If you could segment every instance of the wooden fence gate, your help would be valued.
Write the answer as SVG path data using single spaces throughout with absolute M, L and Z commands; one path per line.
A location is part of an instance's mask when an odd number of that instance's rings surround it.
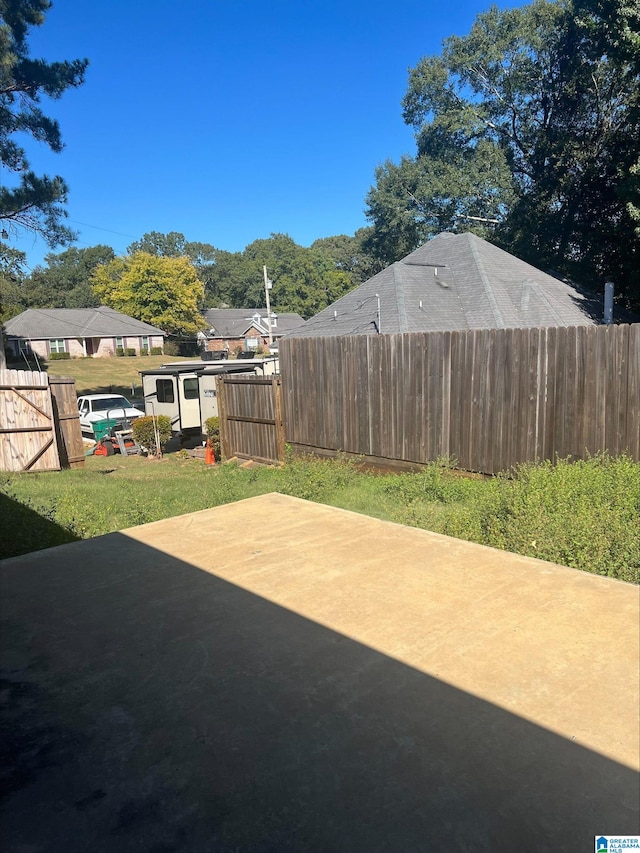
M 85 463 L 84 447 L 79 418 L 75 381 L 74 377 L 50 375 L 49 381 L 52 397 L 52 403 L 60 464 L 61 468 L 70 468 L 83 467 Z
M 49 377 L 45 372 L 14 370 L 0 370 L 0 470 L 17 472 L 58 470 L 62 467 L 76 467 L 84 464 L 84 455 L 75 392 L 75 380 L 67 377 Z
M 55 470 L 60 469 L 50 387 L 47 374 L 35 371 L 3 370 L 0 374 L 0 469 L 8 471 L 32 471 Z
M 226 460 L 235 456 L 267 463 L 279 463 L 284 461 L 285 443 L 281 396 L 281 382 L 278 376 L 262 377 L 231 375 L 217 376 L 217 392 L 221 450 L 222 459 Z

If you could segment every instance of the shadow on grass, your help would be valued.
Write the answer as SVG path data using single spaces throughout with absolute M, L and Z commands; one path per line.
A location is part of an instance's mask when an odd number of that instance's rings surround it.
M 0 559 L 16 556 L 62 544 L 80 540 L 79 537 L 36 510 L 23 504 L 4 493 L 0 492 Z
M 6 850 L 46 850 L 51 853 L 188 851 L 192 853 L 414 853 L 432 849 L 462 851 L 572 851 L 592 849 L 594 835 L 637 833 L 638 777 L 632 770 L 239 587 L 118 533 L 3 564 L 1 643 L 7 730 L 4 759 L 6 791 L 1 817 Z

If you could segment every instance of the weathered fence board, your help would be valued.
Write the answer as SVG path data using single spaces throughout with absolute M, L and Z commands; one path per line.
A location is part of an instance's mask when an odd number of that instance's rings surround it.
M 570 456 L 580 457 L 606 450 L 613 455 L 625 452 L 640 460 L 640 324 L 631 325 L 544 328 L 348 337 L 283 339 L 279 350 L 286 438 L 296 449 L 352 453 L 391 463 L 424 463 L 442 457 L 456 458 L 461 468 L 488 473 L 504 471 L 521 462 Z

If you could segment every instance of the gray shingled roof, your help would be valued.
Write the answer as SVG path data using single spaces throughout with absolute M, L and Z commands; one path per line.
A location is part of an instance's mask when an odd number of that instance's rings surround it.
M 104 306 L 97 308 L 73 309 L 28 309 L 5 323 L 5 329 L 7 336 L 19 337 L 29 340 L 139 336 L 144 335 L 167 335 L 162 330 Z
M 592 304 L 571 285 L 537 269 L 471 233 L 457 234 L 441 233 L 423 246 L 385 269 L 310 319 L 292 333 L 291 337 L 413 332 L 551 326 L 593 325 L 598 323 Z M 380 309 L 378 325 L 378 300 Z
M 210 309 L 204 313 L 210 328 L 214 330 L 214 337 L 231 338 L 238 338 L 243 337 L 246 331 L 254 325 L 254 319 L 257 314 L 260 319 L 259 323 L 265 334 L 268 333 L 266 308 L 244 309 Z M 304 319 L 297 313 L 283 313 L 271 311 L 277 316 L 276 324 L 272 329 L 273 336 L 281 336 L 295 329 L 304 323 Z

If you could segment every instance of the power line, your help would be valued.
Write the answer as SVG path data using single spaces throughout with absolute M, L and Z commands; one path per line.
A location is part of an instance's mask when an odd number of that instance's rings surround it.
M 102 227 L 93 225 L 68 218 L 67 221 L 71 222 L 75 224 L 84 226 L 114 234 L 120 236 L 129 237 L 127 238 L 136 239 L 135 235 L 125 233 L 116 231 L 111 229 L 107 229 Z

